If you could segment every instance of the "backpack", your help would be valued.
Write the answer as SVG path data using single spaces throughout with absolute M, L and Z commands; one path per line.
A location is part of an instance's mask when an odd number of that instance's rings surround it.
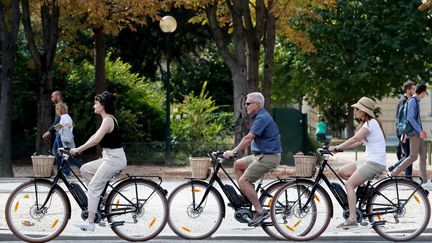
M 410 97 L 400 108 L 398 114 L 398 121 L 396 127 L 397 133 L 401 135 L 409 133 L 411 133 L 413 130 L 412 126 L 410 124 L 407 119 L 408 105 L 408 103 L 411 98 Z

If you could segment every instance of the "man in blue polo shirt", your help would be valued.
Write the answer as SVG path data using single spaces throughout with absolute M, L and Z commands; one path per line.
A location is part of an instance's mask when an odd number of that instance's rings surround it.
M 244 157 L 235 161 L 234 166 L 234 172 L 236 175 L 240 189 L 253 205 L 256 211 L 253 218 L 248 224 L 250 226 L 257 226 L 264 220 L 269 217 L 269 212 L 263 209 L 252 184 L 269 171 L 276 168 L 280 164 L 282 150 L 281 146 L 279 128 L 270 115 L 264 108 L 264 98 L 262 94 L 258 92 L 254 92 L 247 95 L 246 104 L 247 114 L 252 117 L 252 125 L 249 132 L 233 150 L 229 150 L 224 153 L 225 158 L 233 157 L 238 151 L 242 151 L 251 144 L 252 155 Z

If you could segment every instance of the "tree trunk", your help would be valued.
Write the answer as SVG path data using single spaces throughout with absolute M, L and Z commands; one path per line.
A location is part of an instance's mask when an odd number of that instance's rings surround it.
M 259 76 L 259 69 L 260 49 L 260 45 L 259 41 L 254 39 L 255 40 L 250 40 L 248 44 L 248 61 L 247 76 L 249 89 L 248 87 L 248 93 L 255 92 L 259 92 L 259 84 L 258 80 Z
M 353 104 L 353 102 L 349 102 L 347 105 L 348 116 L 347 119 L 347 132 L 348 138 L 352 137 L 354 134 L 355 129 L 354 124 L 354 111 L 352 107 L 351 108 L 351 104 Z
M 36 151 L 42 154 L 47 154 L 51 147 L 50 144 L 50 140 L 42 140 L 42 134 L 47 131 L 52 123 L 53 119 L 52 114 L 52 110 L 51 93 L 53 92 L 53 88 L 52 71 L 44 71 L 46 72 L 41 71 L 39 75 L 40 80 L 39 91 L 39 99 L 37 105 L 37 110 L 38 114 L 37 119 L 36 149 Z
M 267 11 L 266 17 L 266 21 L 264 41 L 264 68 L 263 73 L 264 71 L 263 84 L 263 94 L 266 100 L 265 105 L 266 110 L 272 115 L 271 87 L 272 81 L 272 75 L 274 60 L 274 52 L 276 40 L 276 28 L 275 24 L 276 20 L 274 16 Z M 273 1 L 268 1 L 268 9 L 273 9 Z
M 107 89 L 106 79 L 105 68 L 106 46 L 106 41 L 104 33 L 102 32 L 102 28 L 92 28 L 93 32 L 95 36 L 95 64 L 94 62 L 95 70 L 95 83 L 96 93 L 101 93 Z
M 37 106 L 38 113 L 37 122 L 36 145 L 36 150 L 44 154 L 50 148 L 49 144 L 43 141 L 41 137 L 43 133 L 47 131 L 52 122 L 51 109 L 51 102 L 50 98 L 53 90 L 53 81 L 52 72 L 54 60 L 59 34 L 59 26 L 60 9 L 56 0 L 48 1 L 43 2 L 40 9 L 41 13 L 42 32 L 43 48 L 38 47 L 36 43 L 36 38 L 32 28 L 29 1 L 27 0 L 21 0 L 23 15 L 23 23 L 26 40 L 34 61 L 38 67 L 40 83 L 39 84 L 39 100 Z M 42 53 L 39 53 L 39 49 L 42 49 Z
M 14 58 L 16 50 L 16 44 L 19 27 L 20 12 L 19 7 L 19 0 L 12 0 L 11 5 L 11 16 L 6 17 L 5 12 L 5 8 L 10 6 L 5 6 L 4 2 L 0 2 L 0 29 L 2 53 L 1 58 L 1 78 L 0 115 L 0 177 L 13 177 L 11 151 L 11 107 L 12 101 L 11 90 L 14 67 Z M 10 24 L 7 26 L 7 22 Z
M 239 68 L 239 70 L 234 70 L 233 76 L 234 96 L 234 113 L 235 135 L 235 144 L 239 144 L 242 138 L 247 135 L 250 127 L 250 120 L 248 116 L 245 108 L 246 96 L 248 93 L 248 87 L 247 83 L 246 73 Z

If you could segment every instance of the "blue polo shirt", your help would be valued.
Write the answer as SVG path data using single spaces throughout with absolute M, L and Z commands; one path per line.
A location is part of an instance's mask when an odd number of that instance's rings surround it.
M 268 154 L 281 153 L 282 151 L 280 137 L 279 128 L 270 115 L 263 107 L 252 117 L 252 124 L 250 132 L 256 135 L 256 137 L 253 141 L 251 145 L 251 149 L 253 153 L 261 153 Z

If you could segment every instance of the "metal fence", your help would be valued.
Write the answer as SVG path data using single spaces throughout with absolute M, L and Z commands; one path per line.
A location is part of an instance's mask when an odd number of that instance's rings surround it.
M 187 164 L 190 156 L 196 156 L 200 157 L 205 156 L 210 152 L 215 151 L 223 151 L 233 148 L 233 144 L 209 143 L 178 143 L 172 144 L 171 151 L 171 161 L 166 161 L 165 142 L 130 142 L 125 144 L 125 150 L 128 162 L 128 164 L 167 164 L 169 163 L 179 165 Z

